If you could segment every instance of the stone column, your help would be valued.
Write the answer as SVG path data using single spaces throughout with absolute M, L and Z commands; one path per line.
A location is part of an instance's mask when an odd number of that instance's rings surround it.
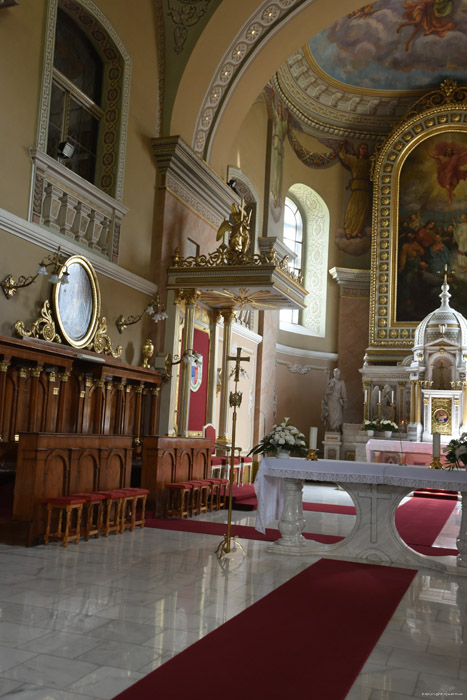
M 224 322 L 223 351 L 222 360 L 222 376 L 220 398 L 220 410 L 218 440 L 221 442 L 228 443 L 228 425 L 229 403 L 229 363 L 228 358 L 231 353 L 232 324 L 235 318 L 235 311 L 232 309 L 225 309 L 221 311 Z
M 462 424 L 464 427 L 467 426 L 467 381 L 464 380 L 462 383 L 463 390 L 462 397 Z
M 181 356 L 182 360 L 180 364 L 179 401 L 179 409 L 177 435 L 181 437 L 188 437 L 188 426 L 190 399 L 190 391 L 191 361 L 187 362 L 183 359 L 188 351 L 193 350 L 194 326 L 196 304 L 200 294 L 199 290 L 191 289 L 189 290 L 183 290 L 183 297 L 185 300 L 185 321 Z
M 415 414 L 416 412 L 416 380 L 410 380 L 411 386 L 410 409 L 410 423 L 412 423 L 416 422 Z
M 219 323 L 221 316 L 221 312 L 217 309 L 213 309 L 210 313 L 211 322 L 210 325 L 209 367 L 207 405 L 206 417 L 207 423 L 215 424 L 216 406 L 217 378 L 218 351 L 219 331 Z
M 421 423 L 421 404 L 420 406 L 421 398 L 421 391 L 420 380 L 415 381 L 415 409 L 414 414 L 416 423 Z

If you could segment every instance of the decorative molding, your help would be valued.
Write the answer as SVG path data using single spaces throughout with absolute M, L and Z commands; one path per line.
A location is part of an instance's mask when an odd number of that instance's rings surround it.
M 340 297 L 369 298 L 370 294 L 370 270 L 364 270 L 335 267 L 329 270 L 329 272 L 332 278 L 339 284 Z
M 201 19 L 205 13 L 208 5 L 211 0 L 191 0 L 191 3 L 186 0 L 182 0 L 181 7 L 174 7 L 174 0 L 168 0 L 168 14 L 175 26 L 173 34 L 174 42 L 174 51 L 178 54 L 184 50 L 186 41 L 188 34 L 188 28 L 195 25 Z M 180 6 L 180 0 L 178 1 Z
M 232 334 L 238 337 L 241 337 L 251 342 L 256 345 L 258 345 L 262 342 L 263 338 L 258 334 L 246 327 L 238 323 L 234 322 L 232 326 Z
M 326 367 L 314 365 L 301 365 L 299 362 L 293 363 L 285 361 L 277 360 L 275 364 L 286 366 L 289 371 L 294 374 L 298 374 L 303 375 L 308 374 L 312 370 L 324 371 L 328 371 L 328 368 Z
M 192 146 L 195 152 L 207 160 L 214 131 L 225 104 L 227 95 L 233 88 L 253 58 L 259 51 L 264 40 L 280 30 L 283 22 L 288 21 L 291 14 L 309 4 L 312 0 L 265 0 L 252 16 L 251 15 L 227 48 L 215 71 L 205 95 L 199 112 L 193 137 Z
M 280 344 L 276 344 L 276 353 L 285 355 L 298 356 L 298 357 L 314 359 L 327 362 L 337 362 L 338 358 L 338 353 L 332 353 L 319 351 L 302 349 Z
M 340 138 L 364 138 L 369 141 L 376 140 L 388 132 L 389 124 L 402 117 L 414 99 L 414 94 L 391 93 L 383 96 L 377 92 L 353 87 L 334 81 L 320 69 L 311 56 L 308 45 L 294 53 L 279 69 L 271 81 L 275 90 L 289 110 L 310 130 L 318 134 Z
M 233 202 L 239 203 L 240 199 L 227 184 L 223 182 L 213 170 L 202 160 L 192 150 L 179 136 L 153 138 L 152 149 L 160 175 L 162 188 L 171 192 L 196 213 L 209 223 L 218 228 L 230 210 Z
M 63 253 L 69 255 L 85 255 L 93 265 L 97 272 L 121 284 L 147 295 L 153 296 L 157 290 L 157 285 L 119 266 L 64 237 L 36 224 L 28 222 L 5 210 L 0 208 L 0 230 L 18 237 L 51 252 L 56 251 L 59 244 Z

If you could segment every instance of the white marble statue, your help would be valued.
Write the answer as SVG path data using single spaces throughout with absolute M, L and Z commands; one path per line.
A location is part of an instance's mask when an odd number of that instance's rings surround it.
M 322 413 L 321 417 L 326 431 L 342 432 L 343 416 L 344 408 L 347 402 L 346 389 L 344 381 L 341 377 L 341 371 L 336 367 L 333 371 L 333 376 L 328 382 L 324 398 L 322 402 Z

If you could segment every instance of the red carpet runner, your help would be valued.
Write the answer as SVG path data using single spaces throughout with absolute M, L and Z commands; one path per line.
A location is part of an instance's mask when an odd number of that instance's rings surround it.
M 436 547 L 431 546 L 442 529 L 458 501 L 425 498 L 421 499 L 412 498 L 406 503 L 399 507 L 396 512 L 396 526 L 402 539 L 417 552 L 429 556 L 441 556 L 458 555 L 457 549 Z M 198 520 L 162 519 L 154 519 L 148 518 L 145 523 L 147 527 L 214 535 L 224 536 L 227 524 Z M 247 539 L 252 539 L 262 541 L 274 541 L 278 539 L 281 533 L 276 529 L 268 528 L 263 536 L 254 527 L 232 524 L 232 535 Z M 316 503 L 307 505 L 312 507 L 306 510 L 347 514 L 355 513 L 354 506 L 338 506 Z M 340 536 L 303 532 L 304 537 L 326 544 L 331 544 L 344 539 Z
M 211 633 L 117 696 L 118 700 L 178 700 L 185 695 L 192 700 L 201 700 L 218 695 L 224 700 L 239 700 L 239 685 L 228 680 L 238 674 L 249 698 L 267 698 L 271 700 L 314 698 L 321 700 L 343 700 L 405 593 L 416 572 L 412 570 L 322 559 Z

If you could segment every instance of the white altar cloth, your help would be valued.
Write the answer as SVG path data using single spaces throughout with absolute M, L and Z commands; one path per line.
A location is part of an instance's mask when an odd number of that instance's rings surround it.
M 395 526 L 395 511 L 403 497 L 415 489 L 424 488 L 443 489 L 462 492 L 463 505 L 467 503 L 467 470 L 435 470 L 427 467 L 334 460 L 307 461 L 302 459 L 267 458 L 262 460 L 255 482 L 255 490 L 258 501 L 256 528 L 263 533 L 268 524 L 278 519 L 282 538 L 274 543 L 270 550 L 280 553 L 303 554 L 316 552 L 321 554 L 328 552 L 337 557 L 363 559 L 377 563 L 396 564 L 408 566 L 426 566 L 446 571 L 447 566 L 431 558 L 417 553 L 406 545 L 400 537 Z M 312 541 L 313 547 L 301 535 L 305 522 L 302 509 L 302 488 L 305 480 L 336 482 L 349 492 L 355 504 L 357 513 L 356 522 L 350 535 L 341 542 L 331 545 L 323 545 Z M 457 564 L 464 569 L 461 573 L 467 576 L 467 508 L 463 508 L 462 521 L 457 543 L 459 554 Z

